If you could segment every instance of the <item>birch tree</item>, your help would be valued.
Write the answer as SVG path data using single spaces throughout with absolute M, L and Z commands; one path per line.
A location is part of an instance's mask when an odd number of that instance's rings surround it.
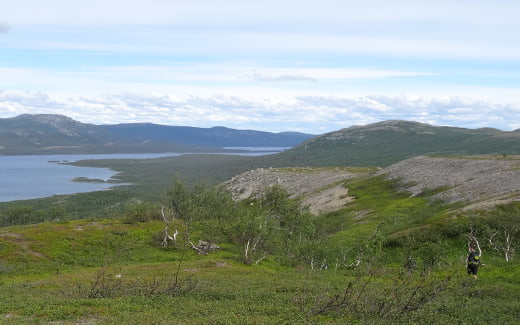
M 520 204 L 511 204 L 509 205 L 500 206 L 488 217 L 489 221 L 489 227 L 486 233 L 486 239 L 490 247 L 502 255 L 507 262 L 511 262 L 514 256 L 516 248 L 520 241 Z

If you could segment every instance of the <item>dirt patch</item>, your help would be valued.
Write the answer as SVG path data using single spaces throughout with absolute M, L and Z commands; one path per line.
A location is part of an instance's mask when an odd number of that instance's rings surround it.
M 4 238 L 4 240 L 17 246 L 25 252 L 26 254 L 34 256 L 41 259 L 48 259 L 48 257 L 39 252 L 35 251 L 30 248 L 30 244 L 21 234 L 15 233 L 2 233 L 1 235 L 0 233 L 0 238 Z
M 226 262 L 222 261 L 218 261 L 216 262 L 215 263 L 215 267 L 226 267 L 229 265 Z
M 104 225 L 97 222 L 91 222 L 87 224 L 84 226 L 88 226 L 91 227 L 95 229 L 101 230 L 106 228 L 106 226 L 104 226 Z

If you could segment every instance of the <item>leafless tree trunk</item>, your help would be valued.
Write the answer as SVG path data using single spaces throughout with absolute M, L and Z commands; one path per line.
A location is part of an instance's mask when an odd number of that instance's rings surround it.
M 195 245 L 192 241 L 188 241 L 188 242 L 195 251 L 200 255 L 206 255 L 211 252 L 215 252 L 216 250 L 220 249 L 220 245 L 214 244 L 208 241 L 199 240 L 198 245 Z
M 471 229 L 469 234 L 467 234 L 468 238 L 468 251 L 472 244 L 475 246 L 476 246 L 477 249 L 480 257 L 482 257 L 482 252 L 480 244 L 476 234 L 476 231 L 473 229 Z
M 163 241 L 162 239 L 162 244 L 163 248 L 168 246 L 168 242 L 171 241 L 176 242 L 176 238 L 178 234 L 178 230 L 176 229 L 173 235 L 173 238 L 169 233 L 169 229 L 171 221 L 175 219 L 172 215 L 167 217 L 164 210 L 164 206 L 161 206 L 161 212 L 163 220 L 165 223 Z
M 497 251 L 503 253 L 505 258 L 506 262 L 511 262 L 513 255 L 515 249 L 513 245 L 514 235 L 514 230 L 512 231 L 504 226 L 500 231 L 496 231 L 487 238 L 490 245 Z M 504 236 L 502 244 L 497 236 L 502 230 Z
M 253 256 L 250 255 L 254 252 L 257 252 L 257 247 L 260 242 L 261 242 L 262 238 L 258 237 L 259 238 L 248 239 L 245 245 L 244 246 L 244 261 L 247 265 L 248 264 L 252 263 Z M 255 264 L 257 264 L 263 260 L 267 257 L 265 253 L 260 258 L 255 261 Z

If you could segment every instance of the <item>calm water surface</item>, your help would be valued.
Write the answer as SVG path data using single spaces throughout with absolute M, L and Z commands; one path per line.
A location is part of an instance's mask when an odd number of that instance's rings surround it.
M 103 168 L 80 167 L 61 164 L 58 162 L 70 162 L 87 159 L 152 158 L 167 156 L 168 154 L 113 154 L 109 155 L 35 155 L 13 156 L 0 156 L 0 202 L 30 199 L 52 196 L 58 194 L 66 194 L 87 192 L 107 189 L 115 185 L 111 183 L 91 182 L 71 182 L 78 177 L 94 179 L 108 180 L 117 173 L 109 169 Z
M 74 178 L 82 177 L 92 179 L 100 179 L 106 181 L 117 173 L 105 168 L 80 167 L 61 164 L 58 162 L 71 162 L 88 159 L 146 159 L 182 155 L 178 153 L 160 153 L 158 154 L 117 154 L 63 155 L 35 155 L 13 156 L 0 156 L 0 202 L 48 197 L 55 195 L 79 193 L 104 190 L 117 185 L 113 183 L 91 182 L 72 182 Z M 242 150 L 254 150 L 249 153 L 243 153 L 240 155 L 258 155 L 278 152 L 287 148 L 240 148 Z

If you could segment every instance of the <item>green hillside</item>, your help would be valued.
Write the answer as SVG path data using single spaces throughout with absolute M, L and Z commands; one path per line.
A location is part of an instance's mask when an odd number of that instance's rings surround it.
M 281 154 L 259 157 L 240 157 L 220 155 L 195 155 L 145 160 L 112 160 L 84 161 L 77 164 L 99 167 L 110 167 L 120 172 L 118 179 L 133 184 L 106 191 L 0 204 L 0 324 L 468 324 L 516 324 L 520 317 L 518 272 L 520 268 L 515 252 L 520 242 L 520 203 L 512 191 L 501 196 L 502 202 L 465 210 L 472 202 L 458 201 L 451 204 L 432 199 L 453 187 L 423 188 L 416 197 L 402 189 L 417 184 L 403 184 L 399 178 L 391 180 L 374 172 L 377 168 L 344 168 L 345 165 L 382 166 L 423 153 L 474 154 L 492 152 L 499 156 L 465 158 L 467 162 L 487 160 L 497 168 L 484 167 L 490 176 L 518 172 L 517 158 L 508 156 L 518 150 L 518 132 L 445 128 L 407 122 L 385 122 L 364 127 L 356 127 L 320 136 Z M 315 215 L 302 202 L 302 197 L 293 197 L 280 186 L 267 187 L 262 196 L 236 201 L 218 184 L 238 174 L 257 168 L 311 165 L 331 166 L 315 170 L 349 170 L 353 176 L 313 190 L 325 192 L 333 187 L 344 187 L 352 200 L 332 211 Z M 469 243 L 480 246 L 482 257 L 478 280 L 467 276 L 465 258 Z M 310 168 L 279 168 L 300 175 L 314 171 Z M 420 163 L 414 173 L 422 176 Z
M 94 160 L 75 163 L 76 165 L 109 168 L 118 171 L 117 180 L 133 185 L 116 187 L 111 191 L 88 193 L 77 195 L 59 196 L 22 202 L 0 203 L 0 211 L 7 209 L 21 209 L 27 205 L 32 206 L 31 219 L 42 221 L 63 218 L 61 211 L 66 211 L 66 215 L 71 219 L 83 218 L 101 214 L 122 214 L 128 206 L 137 201 L 159 203 L 176 173 L 189 184 L 204 183 L 217 184 L 246 171 L 258 168 L 304 166 L 385 166 L 407 158 L 425 154 L 461 156 L 491 153 L 501 157 L 520 152 L 520 133 L 486 129 L 475 130 L 447 127 L 436 127 L 421 123 L 400 121 L 388 121 L 365 126 L 353 127 L 315 137 L 294 148 L 278 154 L 259 157 L 248 157 L 217 155 L 189 155 L 146 160 Z
M 516 275 L 520 268 L 515 258 L 507 263 L 502 252 L 485 239 L 498 230 L 508 229 L 516 246 L 520 235 L 516 219 L 520 210 L 520 204 L 511 204 L 488 211 L 452 214 L 455 207 L 429 203 L 427 196 L 413 198 L 396 190 L 396 184 L 379 177 L 360 176 L 345 183 L 356 200 L 354 204 L 324 215 L 312 216 L 276 187 L 262 199 L 234 203 L 226 193 L 211 187 L 190 188 L 178 180 L 169 189 L 164 201 L 166 224 L 157 205 L 138 204 L 117 218 L 58 222 L 0 228 L 0 324 L 62 323 L 67 324 L 252 324 L 342 324 L 349 323 L 372 324 L 443 324 L 466 323 L 468 313 L 476 323 L 514 324 L 520 314 L 516 299 L 520 284 Z M 482 263 L 478 281 L 466 276 L 464 258 L 469 235 L 476 235 L 482 249 Z M 204 249 L 199 240 L 219 245 L 217 249 L 197 254 Z M 169 240 L 163 245 L 166 225 L 169 235 L 179 231 L 175 241 Z M 505 238 L 498 235 L 492 238 L 499 247 Z
M 399 121 L 386 121 L 364 126 L 356 126 L 329 133 L 313 138 L 290 150 L 281 153 L 278 158 L 284 161 L 289 161 L 297 165 L 329 166 L 386 166 L 411 157 L 422 155 L 467 155 L 490 154 L 520 154 L 520 132 L 506 132 L 490 128 L 478 129 L 469 129 L 450 127 L 439 127 L 415 122 Z

